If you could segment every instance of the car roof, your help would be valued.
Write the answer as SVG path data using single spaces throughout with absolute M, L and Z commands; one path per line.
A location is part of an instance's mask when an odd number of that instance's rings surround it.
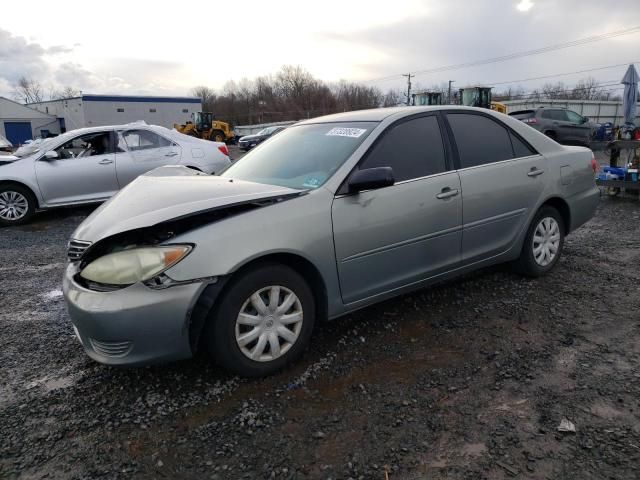
M 170 130 L 168 128 L 156 125 L 150 125 L 143 121 L 139 122 L 134 122 L 126 124 L 114 125 L 109 125 L 90 127 L 86 127 L 70 130 L 61 135 L 71 134 L 75 135 L 80 134 L 98 132 L 108 130 L 119 130 L 131 128 L 144 128 L 154 130 Z
M 400 118 L 417 113 L 442 110 L 461 110 L 470 111 L 491 112 L 491 110 L 482 108 L 454 105 L 438 105 L 436 106 L 414 106 L 392 107 L 379 108 L 375 109 L 359 110 L 328 115 L 298 122 L 296 125 L 342 122 L 381 122 L 390 117 Z

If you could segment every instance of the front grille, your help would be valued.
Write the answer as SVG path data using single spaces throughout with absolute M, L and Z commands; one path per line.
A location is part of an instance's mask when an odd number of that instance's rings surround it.
M 79 240 L 71 239 L 68 244 L 68 250 L 67 254 L 69 259 L 73 261 L 79 260 L 87 249 L 91 244 L 91 242 L 83 241 Z
M 133 345 L 131 341 L 109 342 L 103 341 L 99 341 L 94 339 L 90 339 L 91 345 L 96 352 L 101 355 L 107 357 L 123 357 L 127 355 L 131 350 Z

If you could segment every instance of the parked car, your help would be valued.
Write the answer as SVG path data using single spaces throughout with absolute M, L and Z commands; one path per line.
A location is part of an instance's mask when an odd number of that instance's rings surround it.
M 89 216 L 72 235 L 62 287 L 77 336 L 90 357 L 105 364 L 136 365 L 186 358 L 203 346 L 224 367 L 247 377 L 270 374 L 300 356 L 307 345 L 316 321 L 337 317 L 388 298 L 492 264 L 513 261 L 522 273 L 535 277 L 549 272 L 558 262 L 566 235 L 591 218 L 599 201 L 593 153 L 588 148 L 562 146 L 511 117 L 479 108 L 445 106 L 389 108 L 342 113 L 300 122 L 240 159 L 218 177 L 201 176 L 185 168 L 159 168 L 140 177 Z
M 247 151 L 274 135 L 282 131 L 287 127 L 283 126 L 271 126 L 273 127 L 268 127 L 261 130 L 258 133 L 241 137 L 238 141 L 238 145 L 241 150 Z
M 587 146 L 590 144 L 591 138 L 596 126 L 594 123 L 590 122 L 588 118 L 568 109 L 541 107 L 536 109 L 511 112 L 509 115 L 520 120 L 558 142 L 565 144 L 581 144 Z
M 4 136 L 0 135 L 0 152 L 12 152 L 13 148 L 13 146 L 9 140 L 4 137 Z
M 28 222 L 36 210 L 104 201 L 141 174 L 160 166 L 174 164 L 183 165 L 208 174 L 218 173 L 230 164 L 227 148 L 225 144 L 196 139 L 162 127 L 149 125 L 143 122 L 126 125 L 88 128 L 71 131 L 59 136 L 32 143 L 35 147 L 21 156 L 19 151 L 12 157 L 0 157 L 0 225 L 13 225 Z

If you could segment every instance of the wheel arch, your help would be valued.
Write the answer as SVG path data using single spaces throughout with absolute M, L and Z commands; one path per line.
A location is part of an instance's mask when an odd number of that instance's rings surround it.
M 545 206 L 550 206 L 554 208 L 559 212 L 561 216 L 563 221 L 566 235 L 571 231 L 571 211 L 568 203 L 563 198 L 555 196 L 557 197 L 551 197 L 547 199 L 540 205 L 539 209 Z
M 20 187 L 26 189 L 32 196 L 35 202 L 35 209 L 40 209 L 40 202 L 38 196 L 33 188 L 22 182 L 14 180 L 0 180 L 0 188 L 8 185 L 12 185 Z
M 218 279 L 217 283 L 209 285 L 201 294 L 192 311 L 189 328 L 189 335 L 191 347 L 194 353 L 200 349 L 204 330 L 208 316 L 216 307 L 220 299 L 227 291 L 230 280 L 254 268 L 267 264 L 278 264 L 290 267 L 308 281 L 309 285 L 313 292 L 316 305 L 316 318 L 320 320 L 328 318 L 328 294 L 326 284 L 319 269 L 309 260 L 301 255 L 289 252 L 273 252 L 253 258 L 238 266 L 233 272 Z

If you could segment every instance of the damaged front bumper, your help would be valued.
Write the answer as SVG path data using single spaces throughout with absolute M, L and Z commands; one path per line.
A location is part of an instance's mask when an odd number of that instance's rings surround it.
M 207 283 L 203 281 L 176 285 L 169 288 L 153 289 L 139 283 L 115 291 L 101 292 L 90 290 L 78 284 L 74 278 L 78 272 L 76 263 L 69 263 L 66 269 L 63 281 L 63 290 L 69 313 L 77 335 L 87 354 L 93 359 L 101 363 L 113 365 L 143 365 L 189 358 L 193 355 L 190 339 L 191 312 Z

